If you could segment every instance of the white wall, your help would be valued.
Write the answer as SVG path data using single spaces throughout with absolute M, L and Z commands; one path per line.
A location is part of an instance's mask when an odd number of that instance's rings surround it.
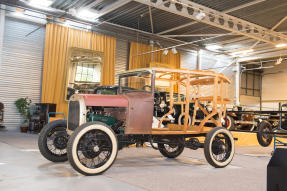
M 266 107 L 272 109 L 278 109 L 278 101 L 281 100 L 287 100 L 287 61 L 285 61 L 278 65 L 273 68 L 267 69 L 264 70 L 262 81 L 262 93 L 263 107 Z M 271 101 L 272 99 L 275 103 L 264 103 L 264 101 Z
M 246 106 L 250 109 L 252 109 L 259 110 L 260 108 L 260 97 L 250 96 L 244 95 L 240 95 L 240 105 L 242 106 Z

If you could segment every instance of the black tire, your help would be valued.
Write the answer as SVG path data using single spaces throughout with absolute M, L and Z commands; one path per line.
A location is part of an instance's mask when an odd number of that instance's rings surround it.
M 217 168 L 222 168 L 226 166 L 232 161 L 234 154 L 235 150 L 234 145 L 234 140 L 232 135 L 226 128 L 220 127 L 216 127 L 207 133 L 204 144 L 204 151 L 205 157 L 208 163 L 214 167 Z M 215 158 L 221 154 L 225 154 L 223 159 L 217 159 Z M 226 140 L 225 141 L 224 143 L 221 139 L 222 139 Z M 220 135 L 222 136 L 217 136 Z
M 162 155 L 168 158 L 175 158 L 179 156 L 183 151 L 184 149 L 184 145 L 183 145 L 181 140 L 177 138 L 176 140 L 175 138 L 173 139 L 168 140 L 174 144 L 168 144 L 158 143 L 158 149 Z M 173 150 L 168 150 L 167 148 L 171 149 Z
M 263 121 L 261 122 L 260 122 L 258 126 L 257 139 L 259 144 L 264 147 L 267 147 L 272 143 L 273 137 L 271 134 L 267 134 L 263 132 L 272 132 L 272 125 L 267 121 Z
M 185 113 L 183 113 L 179 115 L 178 120 L 178 124 L 180 125 L 184 125 L 185 117 Z M 188 118 L 188 123 L 187 123 L 189 127 L 191 125 L 192 121 L 192 117 L 190 114 Z
M 67 148 L 68 154 L 68 159 L 72 167 L 78 172 L 84 175 L 91 176 L 100 174 L 104 172 L 110 168 L 114 162 L 117 156 L 118 150 L 118 143 L 117 138 L 114 132 L 110 127 L 105 124 L 101 122 L 89 122 L 82 125 L 75 130 L 69 139 Z M 110 152 L 107 157 L 108 157 L 106 161 L 104 160 L 101 162 L 105 161 L 104 164 L 99 163 L 93 167 L 87 165 L 87 161 L 91 159 L 93 163 L 96 156 L 97 157 L 101 154 L 103 145 L 98 144 L 103 142 L 107 143 L 111 148 Z M 91 138 L 91 134 L 89 136 L 85 137 L 87 134 L 93 132 L 95 136 L 100 135 L 106 139 L 100 139 L 96 137 L 92 137 L 94 142 L 87 141 L 88 138 Z M 94 140 L 98 140 L 97 145 L 94 145 L 93 149 L 88 150 L 87 148 L 93 143 L 95 142 Z M 80 159 L 79 155 L 80 151 L 85 160 Z M 95 146 L 97 146 L 99 150 L 95 151 Z M 83 148 L 83 144 L 85 144 L 85 148 Z M 86 155 L 82 154 L 86 151 Z M 104 144 L 105 148 L 108 146 Z M 86 164 L 82 163 L 86 162 Z M 98 134 L 94 133 L 97 132 Z
M 227 128 L 224 121 L 222 124 L 222 127 L 224 127 L 228 129 L 229 130 L 234 130 L 234 122 L 235 122 L 233 118 L 233 117 L 227 115 L 226 119 L 227 118 L 225 121 L 227 121 Z
M 38 146 L 41 154 L 48 160 L 54 162 L 64 162 L 68 160 L 67 156 L 66 147 L 68 139 L 68 135 L 66 131 L 67 125 L 67 121 L 62 119 L 59 120 L 55 120 L 50 123 L 46 124 L 42 130 L 41 131 L 38 138 Z M 62 139 L 62 146 L 61 144 L 59 149 L 59 146 L 55 145 L 55 143 L 53 140 L 53 144 L 48 146 L 48 142 L 47 142 L 50 136 L 57 136 L 58 133 L 58 139 L 59 137 Z M 58 149 L 63 151 L 63 153 L 56 154 L 54 150 L 54 153 L 52 148 L 54 145 L 55 149 Z M 65 144 L 63 141 L 66 141 Z

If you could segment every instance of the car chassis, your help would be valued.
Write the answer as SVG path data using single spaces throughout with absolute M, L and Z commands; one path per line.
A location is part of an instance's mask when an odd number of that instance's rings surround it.
M 72 96 L 69 102 L 69 112 L 67 122 L 63 120 L 56 120 L 46 125 L 41 132 L 38 141 L 39 148 L 42 155 L 49 160 L 55 162 L 61 162 L 68 159 L 73 168 L 84 175 L 94 175 L 99 174 L 105 171 L 112 165 L 116 158 L 118 150 L 126 146 L 134 144 L 141 145 L 148 141 L 154 149 L 158 149 L 163 156 L 170 158 L 174 158 L 180 155 L 183 151 L 185 147 L 192 149 L 204 148 L 204 153 L 208 163 L 217 168 L 226 167 L 231 161 L 234 154 L 234 140 L 230 132 L 225 128 L 221 127 L 222 120 L 226 114 L 226 104 L 230 103 L 227 93 L 228 91 L 227 85 L 231 82 L 228 78 L 222 74 L 209 71 L 178 69 L 151 68 L 128 71 L 119 75 L 119 95 L 77 94 Z M 154 107 L 154 95 L 156 82 L 160 82 L 169 84 L 169 92 L 170 98 L 169 111 L 161 117 L 156 119 L 153 115 Z M 181 114 L 184 115 L 184 121 L 182 125 L 171 122 L 170 115 L 174 112 L 173 107 L 175 104 L 181 106 Z M 201 89 L 205 86 L 209 87 L 213 85 L 212 96 L 202 96 Z M 196 120 L 196 113 L 199 109 L 205 114 L 205 118 L 201 120 L 200 124 L 195 124 Z M 201 104 L 207 102 L 212 103 L 212 112 L 208 112 Z M 206 123 L 211 121 L 216 126 L 215 128 L 207 127 Z M 194 103 L 193 114 L 189 114 L 190 103 Z M 174 100 L 175 94 L 180 98 L 180 93 L 186 96 L 182 99 Z M 204 141 L 200 142 L 198 137 L 205 137 Z M 125 83 L 121 81 L 126 78 Z

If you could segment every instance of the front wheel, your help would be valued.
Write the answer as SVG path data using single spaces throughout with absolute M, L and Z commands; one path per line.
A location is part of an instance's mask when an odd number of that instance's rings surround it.
M 234 140 L 232 135 L 226 128 L 220 127 L 216 127 L 207 133 L 204 144 L 204 151 L 205 157 L 209 164 L 216 168 L 222 168 L 226 166 L 232 161 L 234 154 L 235 149 L 234 148 Z
M 68 158 L 71 165 L 75 170 L 82 174 L 87 175 L 96 175 L 102 173 L 108 169 L 112 165 L 116 158 L 118 151 L 118 143 L 117 138 L 113 131 L 110 127 L 103 123 L 99 122 L 90 122 L 82 125 L 75 130 L 68 142 Z
M 180 155 L 183 151 L 184 150 L 184 146 L 183 141 L 179 138 L 174 138 L 166 140 L 171 143 L 158 143 L 158 148 L 161 154 L 166 157 L 169 158 L 175 158 Z
M 64 162 L 68 160 L 67 155 L 67 149 L 66 151 L 67 144 L 69 137 L 66 131 L 67 125 L 67 121 L 62 119 L 58 120 L 55 120 L 50 123 L 46 124 L 43 129 L 42 129 L 38 138 L 38 146 L 41 154 L 47 159 L 53 162 Z

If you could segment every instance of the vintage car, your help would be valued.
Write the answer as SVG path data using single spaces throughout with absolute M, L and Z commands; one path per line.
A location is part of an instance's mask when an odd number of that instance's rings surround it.
M 169 92 L 164 91 L 160 91 L 155 89 L 154 94 L 154 117 L 161 117 L 169 111 L 170 99 Z M 119 94 L 119 86 L 99 86 L 94 90 L 94 94 L 115 95 Z M 184 116 L 181 112 L 181 105 L 179 104 L 173 104 L 173 112 L 171 115 L 172 118 L 173 116 L 173 120 L 163 123 L 170 123 L 168 122 L 182 124 L 184 123 Z M 205 115 L 201 110 L 197 110 L 196 112 L 196 116 L 197 122 L 196 120 L 197 124 L 199 121 L 204 119 Z M 190 115 L 188 119 L 190 125 L 192 117 L 193 113 L 194 103 L 190 103 L 189 109 L 189 113 Z M 177 95 L 179 94 L 175 94 L 173 98 L 177 101 L 179 95 L 179 99 L 182 101 L 184 100 L 184 96 L 183 94 Z M 208 111 L 207 107 L 204 105 L 201 106 L 203 107 Z
M 134 144 L 142 145 L 145 142 L 150 142 L 154 149 L 158 149 L 164 157 L 174 158 L 180 155 L 183 151 L 185 147 L 192 149 L 204 148 L 204 154 L 209 164 L 217 168 L 221 168 L 227 166 L 232 160 L 234 153 L 234 139 L 231 133 L 225 128 L 221 127 L 222 119 L 226 114 L 226 104 L 230 103 L 227 94 L 227 86 L 231 81 L 223 75 L 210 71 L 156 68 L 147 68 L 128 71 L 119 75 L 119 85 L 118 94 L 114 95 L 92 94 L 74 94 L 69 101 L 69 107 L 68 120 L 56 120 L 46 125 L 41 132 L 38 141 L 39 148 L 42 155 L 49 160 L 55 162 L 60 162 L 68 160 L 73 168 L 77 171 L 85 175 L 96 175 L 105 171 L 112 165 L 116 158 L 118 152 L 121 148 Z M 166 113 L 159 117 L 154 117 L 155 91 L 155 85 L 167 86 L 169 93 L 169 109 Z M 171 116 L 174 112 L 174 105 L 180 105 L 180 114 L 185 117 L 182 124 L 172 122 L 173 118 Z M 209 89 L 213 88 L 210 96 L 201 95 L 200 88 L 207 85 Z M 195 123 L 197 110 L 201 110 L 206 116 L 197 124 Z M 211 103 L 212 109 L 210 113 L 201 105 L 207 102 Z M 209 120 L 213 122 L 215 128 L 205 126 Z M 193 103 L 193 114 L 190 114 L 190 103 Z M 183 99 L 175 99 L 176 95 L 181 98 L 180 94 L 184 95 Z M 205 137 L 204 141 L 200 142 L 198 137 Z M 188 116 L 193 116 L 190 120 Z

